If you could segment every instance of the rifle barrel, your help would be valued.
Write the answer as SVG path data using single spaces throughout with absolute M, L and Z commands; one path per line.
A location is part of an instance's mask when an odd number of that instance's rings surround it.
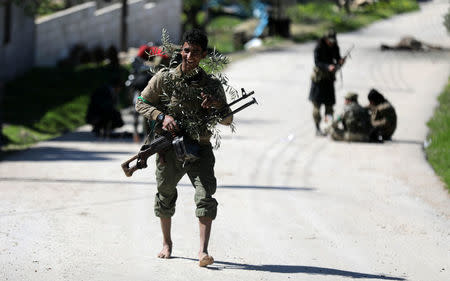
M 254 91 L 251 91 L 251 92 L 247 94 L 247 93 L 244 92 L 244 93 L 241 97 L 236 100 L 235 100 L 227 105 L 228 107 L 233 105 L 242 100 L 254 94 Z
M 253 104 L 257 104 L 257 102 L 255 98 L 252 98 L 252 100 L 248 102 L 236 109 L 228 113 L 223 116 L 222 115 L 222 120 L 223 119 L 231 115 L 239 112 L 244 109 Z

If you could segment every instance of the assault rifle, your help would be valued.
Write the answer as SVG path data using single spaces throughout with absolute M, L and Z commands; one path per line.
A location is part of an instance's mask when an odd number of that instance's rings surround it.
M 198 148 L 193 140 L 187 136 L 174 136 L 168 132 L 164 132 L 163 135 L 158 136 L 149 144 L 142 146 L 137 154 L 121 164 L 122 169 L 127 177 L 131 177 L 136 170 L 147 168 L 147 159 L 154 154 L 167 150 L 171 147 L 173 147 L 177 156 L 180 161 L 191 161 L 197 159 L 196 151 Z M 213 113 L 211 118 L 204 120 L 203 124 L 207 123 L 218 116 L 223 119 L 244 109 L 253 104 L 258 104 L 255 98 L 232 111 L 229 110 L 230 107 L 254 94 L 254 90 L 247 94 L 242 87 L 242 96 Z M 135 161 L 134 165 L 130 167 L 130 164 Z
M 350 56 L 352 49 L 353 51 L 354 45 L 353 43 L 352 46 L 346 51 L 344 56 L 342 57 L 343 63 L 341 64 L 342 63 L 337 63 L 335 70 L 335 72 L 337 72 L 341 69 L 345 62 L 348 57 L 352 57 Z
M 343 57 L 342 56 L 343 62 L 336 65 L 335 72 L 335 73 L 339 72 L 340 76 L 340 79 L 342 83 L 341 88 L 343 85 L 343 75 L 341 69 L 343 66 L 346 60 L 346 59 L 352 57 L 350 56 L 352 49 L 353 51 L 354 45 L 353 43 L 352 46 L 348 49 Z

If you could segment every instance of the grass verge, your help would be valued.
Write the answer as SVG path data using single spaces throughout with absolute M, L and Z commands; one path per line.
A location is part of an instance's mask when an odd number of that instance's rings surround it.
M 106 65 L 87 64 L 71 68 L 35 68 L 24 75 L 6 84 L 2 105 L 3 128 L 2 133 L 4 141 L 2 151 L 8 151 L 22 149 L 27 147 L 36 142 L 52 138 L 73 130 L 85 123 L 85 117 L 90 95 L 94 89 L 107 82 L 115 75 L 126 77 L 126 71 L 124 67 L 113 69 Z
M 428 138 L 432 142 L 426 149 L 427 158 L 437 174 L 439 175 L 446 185 L 449 192 L 450 192 L 450 77 L 448 83 L 444 90 L 438 98 L 439 104 L 434 113 L 434 115 L 427 124 L 430 130 Z

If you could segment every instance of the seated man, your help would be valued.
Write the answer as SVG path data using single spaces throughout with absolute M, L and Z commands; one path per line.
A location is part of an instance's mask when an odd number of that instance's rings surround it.
M 359 142 L 370 141 L 370 136 L 372 129 L 370 121 L 370 116 L 368 110 L 360 105 L 357 100 L 357 94 L 349 92 L 345 97 L 345 101 L 344 112 L 336 118 L 336 119 L 332 124 L 330 129 L 331 139 L 339 141 L 357 141 Z
M 394 108 L 389 101 L 385 99 L 383 95 L 376 90 L 375 89 L 371 89 L 368 95 L 368 99 L 370 103 L 368 106 L 369 111 L 371 115 L 371 123 L 374 129 L 372 135 L 374 139 L 390 140 L 396 128 L 397 124 L 397 117 L 396 112 Z

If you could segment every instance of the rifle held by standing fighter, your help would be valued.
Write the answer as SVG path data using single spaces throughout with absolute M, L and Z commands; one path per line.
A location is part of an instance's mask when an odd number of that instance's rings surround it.
M 154 154 L 165 151 L 171 147 L 173 147 L 178 158 L 182 161 L 187 161 L 195 159 L 195 153 L 192 153 L 192 149 L 194 141 L 188 137 L 183 135 L 178 136 L 174 136 L 170 133 L 166 131 L 161 135 L 157 137 L 149 144 L 143 145 L 138 153 L 120 165 L 127 177 L 131 177 L 136 170 L 147 168 L 147 159 Z M 258 104 L 255 98 L 232 111 L 229 110 L 230 107 L 254 94 L 254 90 L 247 94 L 242 87 L 242 96 L 230 103 L 217 110 L 212 116 L 211 119 L 204 120 L 204 124 L 219 116 L 219 119 L 223 119 L 229 116 L 239 112 L 244 109 L 253 104 Z M 131 168 L 130 165 L 133 161 L 137 161 Z

